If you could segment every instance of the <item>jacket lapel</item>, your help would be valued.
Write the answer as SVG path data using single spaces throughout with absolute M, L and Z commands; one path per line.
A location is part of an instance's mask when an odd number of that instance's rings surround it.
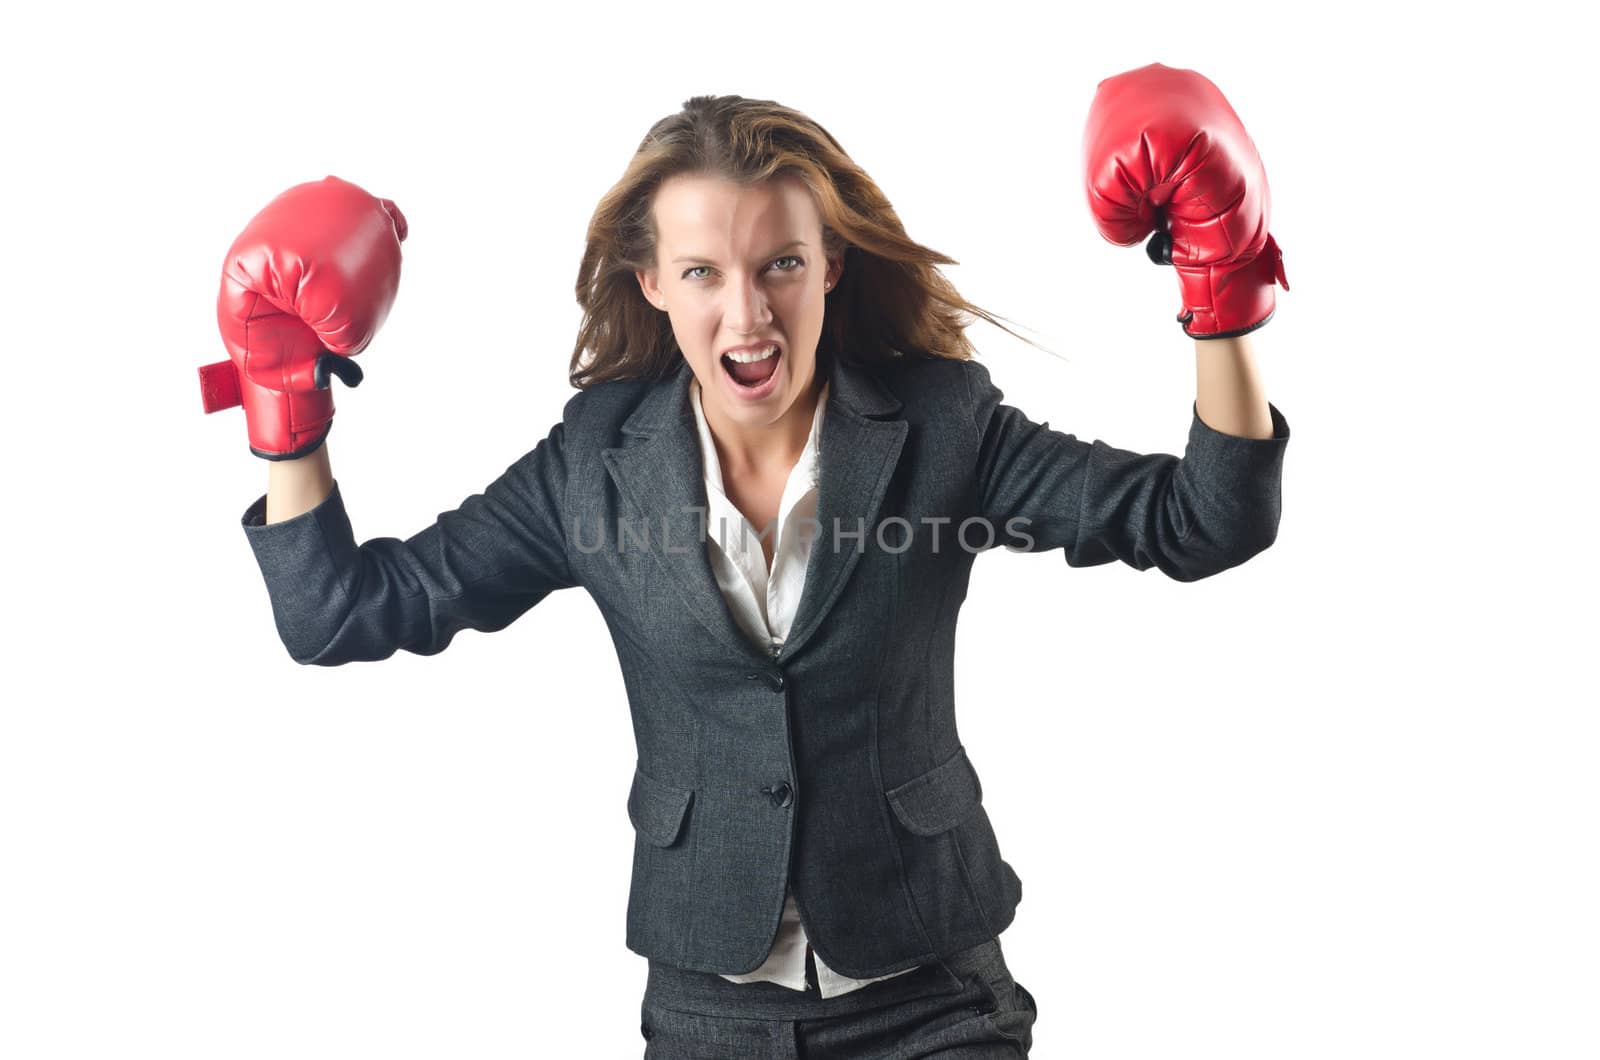
M 718 586 L 709 561 L 705 522 L 708 507 L 699 441 L 688 391 L 694 374 L 682 360 L 673 375 L 654 384 L 620 429 L 633 440 L 623 446 L 603 450 L 602 460 L 632 510 L 628 515 L 640 529 L 649 528 L 649 550 L 676 588 L 687 608 L 712 635 L 732 651 L 769 661 L 738 627 Z M 872 547 L 873 526 L 909 427 L 903 419 L 885 419 L 902 405 L 872 374 L 834 359 L 819 445 L 817 531 L 811 546 L 805 583 L 791 630 L 778 659 L 789 657 L 811 636 L 834 603 L 864 547 Z M 839 549 L 831 543 L 836 525 L 841 535 L 863 529 L 866 538 L 844 537 Z M 645 547 L 630 540 L 627 547 Z

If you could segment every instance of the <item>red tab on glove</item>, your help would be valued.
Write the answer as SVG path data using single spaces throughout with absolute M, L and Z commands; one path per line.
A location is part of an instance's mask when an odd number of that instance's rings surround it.
M 204 413 L 209 413 L 234 407 L 242 404 L 236 367 L 230 359 L 198 367 Z

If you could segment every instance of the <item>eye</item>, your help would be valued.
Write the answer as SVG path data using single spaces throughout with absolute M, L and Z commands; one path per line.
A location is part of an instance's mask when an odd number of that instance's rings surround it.
M 786 268 L 780 268 L 775 271 L 782 272 L 791 272 L 795 271 L 804 264 L 803 259 L 794 255 L 787 255 L 774 260 L 771 266 L 776 266 L 782 262 L 793 262 L 794 264 Z M 703 278 L 690 275 L 701 270 L 710 268 L 706 266 L 695 266 L 687 269 L 681 274 L 681 278 L 685 280 Z

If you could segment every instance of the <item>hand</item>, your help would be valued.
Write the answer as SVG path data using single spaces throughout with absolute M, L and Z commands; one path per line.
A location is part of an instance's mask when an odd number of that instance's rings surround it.
M 200 369 L 205 412 L 243 404 L 252 453 L 274 461 L 301 457 L 315 450 L 327 437 L 334 411 L 330 378 L 337 375 L 348 387 L 359 384 L 363 372 L 351 358 L 366 348 L 386 318 L 397 293 L 401 262 L 400 244 L 408 233 L 404 217 L 391 200 L 375 198 L 355 185 L 331 176 L 321 181 L 298 185 L 277 196 L 248 223 L 225 257 L 217 305 L 218 325 L 231 359 Z
M 1240 336 L 1264 325 L 1275 311 L 1274 281 L 1289 289 L 1278 245 L 1269 232 L 1270 196 L 1266 176 L 1254 145 L 1230 105 L 1213 83 L 1193 70 L 1175 69 L 1156 63 L 1101 80 L 1091 106 L 1083 143 L 1090 210 L 1102 235 L 1113 244 L 1129 246 L 1150 235 L 1147 251 L 1154 262 L 1176 267 L 1183 302 L 1177 318 L 1191 338 L 1208 339 Z

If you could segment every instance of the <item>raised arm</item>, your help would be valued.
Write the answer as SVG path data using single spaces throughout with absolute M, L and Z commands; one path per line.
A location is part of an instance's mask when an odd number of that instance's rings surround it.
M 308 455 L 295 459 L 276 460 L 269 463 L 266 517 L 267 524 L 280 522 L 308 511 L 323 502 L 333 490 L 334 484 L 328 452 L 328 445 L 325 443 Z
M 485 488 L 410 538 L 378 537 L 357 545 L 337 481 L 330 479 L 327 496 L 303 511 L 287 515 L 318 491 L 316 464 L 285 473 L 284 518 L 267 523 L 267 507 L 277 503 L 277 493 L 262 494 L 244 513 L 241 523 L 267 585 L 279 634 L 292 659 L 303 664 L 330 665 L 387 658 L 400 649 L 424 656 L 442 651 L 462 628 L 490 632 L 504 628 L 551 592 L 577 584 L 570 567 L 563 517 L 566 483 L 565 420 Z
M 1050 429 L 1003 402 L 1003 394 L 980 362 L 964 361 L 976 440 L 979 513 L 994 527 L 996 544 L 1031 552 L 1062 548 L 1069 566 L 1084 567 L 1119 560 L 1141 571 L 1153 566 L 1178 581 L 1193 581 L 1238 565 L 1269 546 L 1275 539 L 1280 512 L 1281 467 L 1290 428 L 1280 412 L 1269 404 L 1272 438 L 1246 438 L 1224 434 L 1208 426 L 1193 407 L 1187 447 L 1183 458 L 1167 453 L 1139 454 Z

